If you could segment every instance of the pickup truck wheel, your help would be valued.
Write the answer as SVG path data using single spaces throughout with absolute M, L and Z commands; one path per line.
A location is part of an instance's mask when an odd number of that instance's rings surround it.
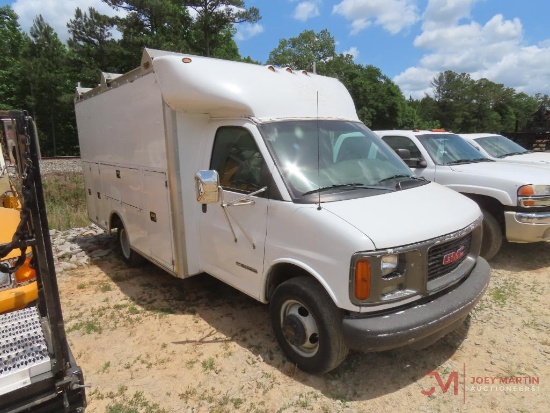
M 482 240 L 481 251 L 480 255 L 489 261 L 491 259 L 497 254 L 501 247 L 503 239 L 503 236 L 501 228 L 498 222 L 494 216 L 488 212 L 484 210 L 482 210 L 484 218 L 483 219 L 483 235 Z
M 295 277 L 278 286 L 272 297 L 269 308 L 271 321 L 274 333 L 280 346 L 287 357 L 301 369 L 309 373 L 320 374 L 327 372 L 335 368 L 344 360 L 348 353 L 348 349 L 345 345 L 341 329 L 342 315 L 320 284 L 308 277 Z
M 132 267 L 137 267 L 144 263 L 145 259 L 140 255 L 131 249 L 128 233 L 124 227 L 125 226 L 118 227 L 118 243 L 122 257 L 126 264 Z

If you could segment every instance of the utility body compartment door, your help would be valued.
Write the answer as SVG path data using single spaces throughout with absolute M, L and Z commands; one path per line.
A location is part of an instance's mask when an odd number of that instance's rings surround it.
M 173 238 L 169 204 L 169 198 L 166 173 L 160 172 L 144 171 L 144 181 L 146 204 L 145 212 L 147 223 L 147 235 L 150 255 L 154 260 L 158 261 L 165 267 L 172 271 L 174 270 L 172 236 Z

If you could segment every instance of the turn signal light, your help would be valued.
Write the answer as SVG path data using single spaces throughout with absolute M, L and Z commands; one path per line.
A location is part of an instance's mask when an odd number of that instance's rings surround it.
M 360 300 L 367 300 L 370 294 L 371 276 L 371 272 L 370 265 L 369 261 L 359 261 L 356 263 L 355 276 L 355 297 Z
M 532 185 L 526 185 L 521 187 L 520 187 L 518 191 L 518 195 L 523 196 L 532 196 L 535 194 L 534 189 Z

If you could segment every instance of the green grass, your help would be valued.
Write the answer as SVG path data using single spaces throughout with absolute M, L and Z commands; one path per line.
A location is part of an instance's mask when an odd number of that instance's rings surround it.
M 56 173 L 48 174 L 42 177 L 47 216 L 50 229 L 64 230 L 73 228 L 89 226 L 90 222 L 87 215 L 87 210 L 84 181 L 82 173 L 72 172 L 65 173 Z

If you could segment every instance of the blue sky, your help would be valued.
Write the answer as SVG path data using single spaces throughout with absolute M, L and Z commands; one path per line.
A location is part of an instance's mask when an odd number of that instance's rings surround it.
M 399 85 L 404 95 L 418 98 L 431 93 L 430 81 L 440 72 L 447 70 L 469 73 L 474 79 L 485 78 L 529 94 L 550 94 L 550 1 L 546 0 L 300 0 L 245 0 L 246 7 L 258 7 L 263 18 L 255 25 L 239 25 L 236 40 L 241 54 L 265 63 L 271 51 L 279 45 L 279 40 L 297 36 L 305 30 L 321 31 L 326 28 L 336 40 L 337 52 L 354 54 L 356 63 L 374 65 Z M 75 7 L 86 9 L 91 6 L 106 14 L 115 13 L 99 0 L 0 0 L 0 5 L 11 4 L 20 17 L 19 21 L 23 30 L 28 30 L 35 16 L 40 13 L 64 41 L 67 37 L 66 22 L 73 16 Z

